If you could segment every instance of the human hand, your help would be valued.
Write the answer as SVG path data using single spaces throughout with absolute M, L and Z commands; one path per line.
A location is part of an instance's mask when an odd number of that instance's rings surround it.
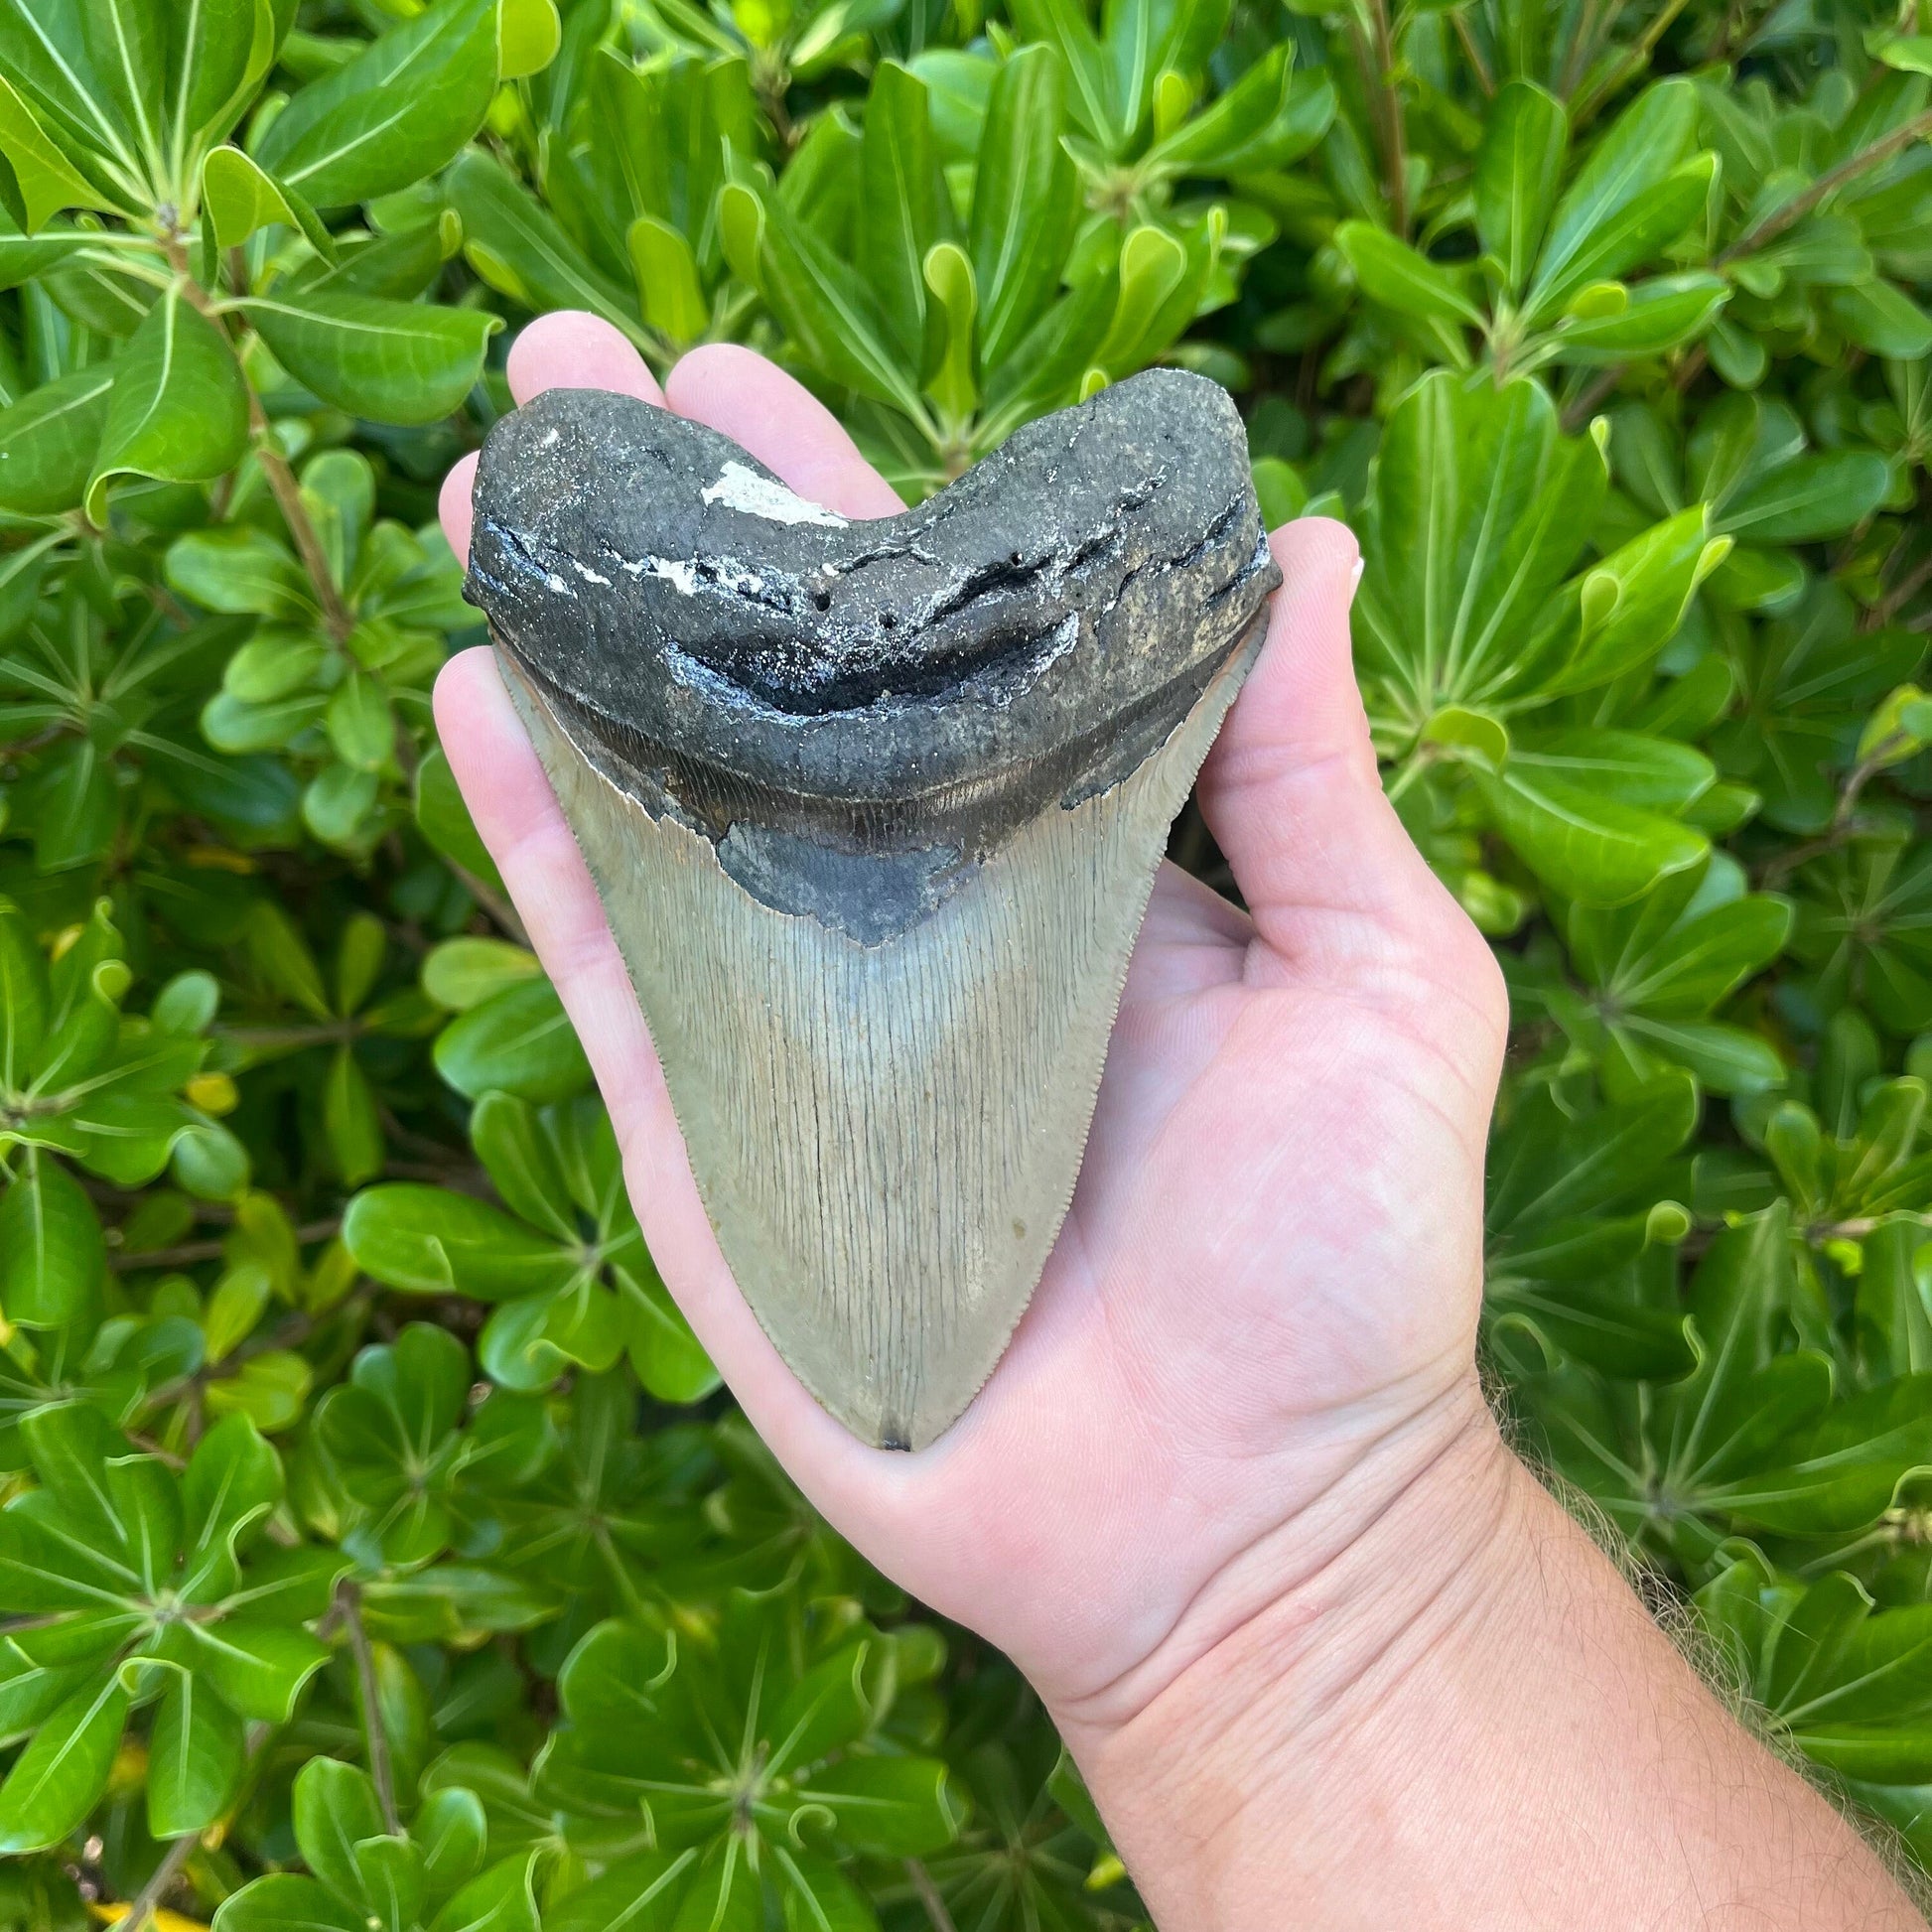
M 1347 621 L 1357 550 L 1340 524 L 1310 518 L 1272 537 L 1285 576 L 1267 643 L 1200 778 L 1201 806 L 1251 909 L 1244 914 L 1172 866 L 1163 866 L 1128 979 L 1079 1183 L 1061 1238 L 1004 1359 L 961 1421 L 914 1456 L 865 1448 L 821 1411 L 780 1360 L 732 1283 L 696 1189 L 649 1037 L 590 880 L 486 649 L 447 665 L 435 693 L 439 733 L 477 822 L 587 1049 L 621 1143 L 630 1191 L 657 1267 L 746 1412 L 818 1509 L 870 1559 L 932 1607 L 978 1630 L 1016 1658 L 1070 1732 L 1112 1730 L 1250 1618 L 1325 1569 L 1456 1443 L 1495 1443 L 1474 1377 L 1482 1157 L 1506 1015 L 1490 951 L 1432 875 L 1384 799 L 1351 670 Z M 588 316 L 552 315 L 526 329 L 508 362 L 517 401 L 558 385 L 620 389 L 709 424 L 743 445 L 803 495 L 856 518 L 901 507 L 823 407 L 769 362 L 737 346 L 693 350 L 660 388 L 619 333 Z M 460 557 L 470 535 L 471 458 L 445 483 L 444 524 Z

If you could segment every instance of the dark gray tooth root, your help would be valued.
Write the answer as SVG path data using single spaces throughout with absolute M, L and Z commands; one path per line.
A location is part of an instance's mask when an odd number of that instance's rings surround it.
M 1150 370 L 1027 428 L 939 495 L 893 518 L 852 522 L 803 500 L 717 432 L 632 399 L 591 390 L 548 390 L 492 429 L 478 473 L 468 596 L 487 614 L 505 676 L 595 879 L 659 1052 L 702 1195 L 737 1281 L 779 1351 L 823 1405 L 865 1441 L 922 1448 L 958 1417 L 991 1371 L 1030 1298 L 1071 1198 L 1129 955 L 1172 822 L 1256 651 L 1279 573 L 1268 551 L 1238 413 L 1217 385 L 1181 371 Z

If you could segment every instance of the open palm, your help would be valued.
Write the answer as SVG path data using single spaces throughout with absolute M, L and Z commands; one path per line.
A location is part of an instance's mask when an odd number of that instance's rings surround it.
M 620 1135 L 635 1209 L 662 1275 L 753 1422 L 827 1519 L 915 1595 L 1006 1648 L 1064 1718 L 1123 1719 L 1295 1577 L 1316 1575 L 1375 1497 L 1482 1411 L 1473 1378 L 1482 1148 L 1502 1045 L 1504 1002 L 1489 950 L 1425 866 L 1382 795 L 1350 667 L 1347 622 L 1356 547 L 1343 527 L 1313 518 L 1274 533 L 1284 577 L 1266 646 L 1199 781 L 1202 806 L 1251 909 L 1244 913 L 1165 865 L 1134 956 L 1073 1208 L 1033 1303 L 994 1377 L 957 1425 L 914 1456 L 863 1447 L 822 1412 L 784 1366 L 732 1283 L 696 1189 L 645 1026 L 584 866 L 486 650 L 449 663 L 436 690 L 439 733 L 481 832 L 582 1037 Z M 589 317 L 564 315 L 533 324 L 511 351 L 509 378 L 519 401 L 553 385 L 618 389 L 673 408 L 730 435 L 803 495 L 853 517 L 901 507 L 823 407 L 768 361 L 734 346 L 694 350 L 660 389 L 620 335 Z M 460 556 L 469 542 L 472 459 L 445 484 L 444 522 Z

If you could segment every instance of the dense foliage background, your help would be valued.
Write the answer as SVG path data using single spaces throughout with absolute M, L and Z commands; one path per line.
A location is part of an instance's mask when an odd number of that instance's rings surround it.
M 815 1521 L 724 1399 L 645 1254 L 583 1057 L 456 796 L 425 702 L 439 661 L 477 628 L 431 512 L 436 480 L 505 406 L 499 328 L 558 305 L 606 315 L 659 367 L 699 340 L 755 342 L 825 394 L 908 497 L 938 486 L 1027 419 L 1163 357 L 1219 377 L 1248 410 L 1265 505 L 1348 516 L 1366 545 L 1356 651 L 1393 797 L 1507 964 L 1520 1024 L 1495 1140 L 1486 1347 L 1527 1443 L 1606 1511 L 1799 1751 L 1932 1860 L 1932 700 L 1917 688 L 1930 623 L 1932 30 L 1901 0 L 0 0 L 0 1927 L 75 1929 L 131 1900 L 162 1927 L 840 1928 L 1126 1926 L 1140 1911 L 1046 1724 L 1003 1659 L 929 1622 Z M 1176 856 L 1214 878 L 1219 860 L 1191 818 Z

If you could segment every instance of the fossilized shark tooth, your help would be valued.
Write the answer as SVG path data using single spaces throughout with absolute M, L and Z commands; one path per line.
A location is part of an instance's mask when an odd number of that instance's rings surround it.
M 467 595 L 487 614 L 507 682 L 586 859 L 652 1033 L 701 1193 L 736 1281 L 780 1353 L 820 1402 L 862 1440 L 921 1448 L 960 1415 L 996 1364 L 1036 1283 L 1072 1196 L 1128 960 L 1172 821 L 1255 653 L 1276 584 L 1236 410 L 1211 381 L 1157 369 L 1028 427 L 933 499 L 890 519 L 853 522 L 800 498 L 727 438 L 666 411 L 604 391 L 549 390 L 495 425 L 482 453 Z

